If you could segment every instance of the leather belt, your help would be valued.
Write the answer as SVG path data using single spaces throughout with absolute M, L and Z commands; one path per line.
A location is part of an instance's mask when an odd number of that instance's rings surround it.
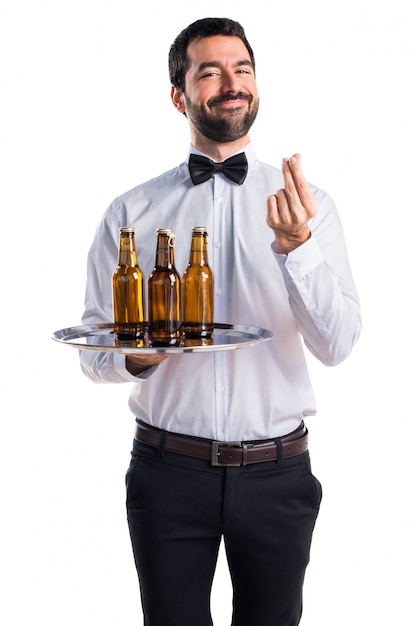
M 260 442 L 228 442 L 204 440 L 172 433 L 149 427 L 141 423 L 137 424 L 135 436 L 136 440 L 154 448 L 161 448 L 165 451 L 177 453 L 183 455 L 210 461 L 212 466 L 237 466 L 278 460 L 278 446 L 281 445 L 281 458 L 287 458 L 299 455 L 308 450 L 308 431 L 304 424 L 301 429 L 289 435 L 277 439 Z

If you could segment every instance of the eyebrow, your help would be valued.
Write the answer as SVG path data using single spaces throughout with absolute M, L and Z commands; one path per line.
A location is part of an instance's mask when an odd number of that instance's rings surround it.
M 208 68 L 215 67 L 221 67 L 222 64 L 216 61 L 206 61 L 208 62 L 203 62 L 198 66 L 197 71 L 198 73 Z M 234 65 L 237 67 L 245 66 L 248 67 L 253 68 L 251 61 L 247 59 L 244 59 L 239 61 Z

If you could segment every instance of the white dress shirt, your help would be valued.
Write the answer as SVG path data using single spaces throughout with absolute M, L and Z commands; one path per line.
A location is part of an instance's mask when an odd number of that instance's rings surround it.
M 226 441 L 261 439 L 281 436 L 297 428 L 303 418 L 316 413 L 316 403 L 306 363 L 304 344 L 324 365 L 336 365 L 349 355 L 359 335 L 361 327 L 360 307 L 348 260 L 342 227 L 334 203 L 324 191 L 311 186 L 318 208 L 317 215 L 310 221 L 311 239 L 287 255 L 278 254 L 271 229 L 266 225 L 266 199 L 284 185 L 281 170 L 256 160 L 251 143 L 245 149 L 249 164 L 248 175 L 243 185 L 236 185 L 219 172 L 207 182 L 193 186 L 186 162 L 156 178 L 138 186 L 115 199 L 104 214 L 89 252 L 84 324 L 113 322 L 111 276 L 117 264 L 120 226 L 135 227 L 138 262 L 144 275 L 145 289 L 148 276 L 155 264 L 156 228 L 172 227 L 176 235 L 175 264 L 181 276 L 188 263 L 192 228 L 205 225 L 208 230 L 208 257 L 215 279 L 215 322 L 256 326 L 273 331 L 274 338 L 247 349 L 175 354 L 137 379 L 126 370 L 124 354 L 80 350 L 81 365 L 85 374 L 96 383 L 134 383 L 128 404 L 134 415 L 153 426 L 175 432 Z

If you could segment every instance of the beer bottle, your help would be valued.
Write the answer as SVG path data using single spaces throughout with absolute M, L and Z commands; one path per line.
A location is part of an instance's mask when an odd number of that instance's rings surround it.
M 214 329 L 214 279 L 212 271 L 208 265 L 207 248 L 207 227 L 193 227 L 189 261 L 182 277 L 182 291 L 183 305 L 182 312 L 183 324 L 182 328 L 186 338 L 211 337 Z
M 181 337 L 181 280 L 176 268 L 174 260 L 174 249 L 175 235 L 171 228 L 157 229 L 157 237 L 155 266 L 148 278 L 148 308 L 149 338 L 152 346 L 177 345 Z
M 113 274 L 112 281 L 115 334 L 120 338 L 134 338 L 142 336 L 144 332 L 143 284 L 143 275 L 137 261 L 134 227 L 122 227 L 120 230 L 118 264 Z

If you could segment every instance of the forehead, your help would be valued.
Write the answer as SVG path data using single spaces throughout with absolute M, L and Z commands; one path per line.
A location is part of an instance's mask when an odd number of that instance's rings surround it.
M 235 36 L 230 36 L 216 35 L 202 38 L 192 41 L 187 50 L 187 54 L 189 62 L 189 70 L 196 71 L 201 64 L 237 64 L 243 62 L 250 62 L 250 56 L 244 44 L 240 38 Z

